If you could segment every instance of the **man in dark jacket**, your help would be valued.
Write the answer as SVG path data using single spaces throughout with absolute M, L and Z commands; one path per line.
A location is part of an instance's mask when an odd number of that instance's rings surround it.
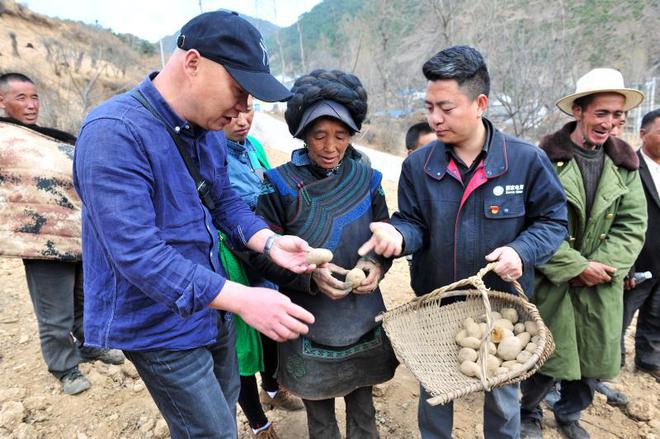
M 437 136 L 436 141 L 414 152 L 404 162 L 398 188 L 399 211 L 393 215 L 392 224 L 372 223 L 373 236 L 360 250 L 365 252 L 371 249 L 387 257 L 414 254 L 412 266 L 412 287 L 417 295 L 424 295 L 437 288 L 472 275 L 489 262 L 497 261 L 495 272 L 487 275 L 484 280 L 491 289 L 513 292 L 511 281 L 518 278 L 527 295 L 532 295 L 534 266 L 547 260 L 566 236 L 566 206 L 564 194 L 546 155 L 534 146 L 500 132 L 483 115 L 487 107 L 490 81 L 486 65 L 480 53 L 467 46 L 456 46 L 441 51 L 423 65 L 423 73 L 428 80 L 425 100 L 428 121 Z M 520 422 L 517 385 L 510 385 L 486 393 L 484 409 L 484 433 L 486 438 L 518 438 Z M 431 406 L 426 401 L 430 395 L 421 387 L 418 417 L 422 438 L 451 438 L 453 405 Z
M 649 218 L 645 244 L 634 266 L 634 271 L 639 272 L 650 271 L 653 277 L 638 285 L 631 284 L 632 289 L 624 293 L 624 314 L 622 339 L 635 313 L 639 309 L 635 339 L 635 364 L 639 370 L 646 372 L 660 382 L 660 217 L 660 108 L 648 113 L 643 117 L 640 130 L 642 145 L 638 153 L 640 164 L 639 171 L 647 202 L 648 219 Z

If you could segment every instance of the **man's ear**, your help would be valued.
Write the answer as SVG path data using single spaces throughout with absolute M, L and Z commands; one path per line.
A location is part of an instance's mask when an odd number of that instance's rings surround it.
M 583 113 L 583 109 L 579 105 L 573 104 L 571 110 L 574 117 L 577 121 L 580 121 L 582 119 Z
M 488 101 L 489 101 L 487 96 L 483 94 L 481 94 L 477 96 L 476 100 L 478 107 L 479 111 L 479 115 L 482 116 L 486 112 L 488 105 Z
M 185 53 L 183 67 L 185 74 L 189 77 L 193 77 L 197 75 L 201 66 L 202 58 L 199 52 L 194 49 L 190 49 Z
M 5 110 L 6 107 L 5 102 L 5 96 L 2 94 L 0 94 L 0 108 L 4 110 Z

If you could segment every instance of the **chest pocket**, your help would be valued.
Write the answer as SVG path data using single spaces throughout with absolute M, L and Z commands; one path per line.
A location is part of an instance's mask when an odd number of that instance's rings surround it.
M 525 209 L 524 196 L 521 194 L 507 195 L 496 197 L 497 196 L 486 197 L 484 201 L 484 214 L 487 219 L 507 219 L 521 217 L 525 215 Z

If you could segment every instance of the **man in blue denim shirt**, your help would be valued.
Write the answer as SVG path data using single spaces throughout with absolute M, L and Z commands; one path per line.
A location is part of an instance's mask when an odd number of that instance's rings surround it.
M 265 47 L 257 29 L 235 14 L 221 11 L 199 15 L 182 28 L 176 50 L 161 73 L 153 73 L 132 91 L 114 98 L 94 109 L 83 123 L 76 149 L 74 163 L 74 183 L 83 203 L 83 245 L 86 293 L 85 314 L 86 345 L 121 348 L 134 364 L 168 424 L 172 438 L 208 437 L 236 438 L 235 409 L 239 386 L 231 316 L 218 314 L 217 309 L 239 314 L 246 322 L 277 342 L 306 333 L 314 317 L 273 289 L 249 288 L 227 280 L 217 257 L 217 227 L 225 232 L 234 246 L 263 252 L 276 263 L 297 273 L 314 269 L 303 261 L 308 244 L 297 237 L 275 235 L 231 190 L 225 167 L 226 145 L 221 129 L 247 107 L 247 93 L 266 101 L 284 101 L 290 93 L 270 75 Z M 215 208 L 203 205 L 194 182 L 166 127 L 178 136 L 198 173 L 209 184 Z M 141 94 L 146 106 L 135 98 Z

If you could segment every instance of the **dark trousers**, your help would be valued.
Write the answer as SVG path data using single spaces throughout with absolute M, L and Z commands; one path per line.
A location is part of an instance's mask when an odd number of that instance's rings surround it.
M 251 428 L 255 429 L 263 427 L 268 423 L 268 419 L 263 409 L 260 401 L 256 378 L 253 374 L 252 376 L 240 376 L 241 386 L 238 402 L 246 417 Z M 279 386 L 275 377 L 278 363 L 277 343 L 264 335 L 260 334 L 262 341 L 264 365 L 264 370 L 260 373 L 262 380 L 262 386 L 265 391 L 275 392 L 279 390 Z
M 660 280 L 655 277 L 640 284 L 636 288 L 624 292 L 624 314 L 622 340 L 622 364 L 625 353 L 623 340 L 625 333 L 633 318 L 635 312 L 639 310 L 635 340 L 635 363 L 643 368 L 651 370 L 660 369 Z
M 375 418 L 375 409 L 372 394 L 372 386 L 358 388 L 344 397 L 346 408 L 346 439 L 379 439 Z M 303 399 L 307 414 L 309 439 L 337 439 L 341 438 L 335 414 L 335 398 L 323 400 L 309 400 Z
M 50 372 L 59 379 L 69 370 L 78 365 L 82 360 L 77 346 L 83 342 L 83 290 L 82 267 L 81 263 L 46 260 L 28 260 L 23 260 L 30 295 L 38 325 L 42 355 Z
M 583 379 L 570 381 L 564 380 L 560 380 L 561 384 L 560 399 L 552 406 L 556 421 L 563 424 L 579 420 L 581 411 L 585 409 L 592 403 L 594 392 L 587 379 Z M 521 383 L 522 396 L 521 403 L 521 418 L 523 421 L 533 419 L 541 421 L 543 414 L 542 409 L 540 405 L 542 400 L 555 384 L 556 380 L 549 376 L 537 373 Z
M 483 411 L 483 431 L 485 439 L 513 439 L 519 437 L 520 425 L 520 407 L 518 399 L 518 385 L 508 385 L 485 392 Z M 426 402 L 431 396 L 420 384 L 420 393 L 418 409 L 418 425 L 422 439 L 451 439 L 453 427 L 453 401 L 443 405 L 432 406 Z
M 183 351 L 154 350 L 150 351 L 124 351 L 125 355 L 134 365 L 168 425 L 172 439 L 194 439 L 198 438 L 229 439 L 237 439 L 236 416 L 236 404 L 239 394 L 240 384 L 235 346 L 235 339 L 231 315 L 227 315 L 219 324 L 219 334 L 215 344 Z

